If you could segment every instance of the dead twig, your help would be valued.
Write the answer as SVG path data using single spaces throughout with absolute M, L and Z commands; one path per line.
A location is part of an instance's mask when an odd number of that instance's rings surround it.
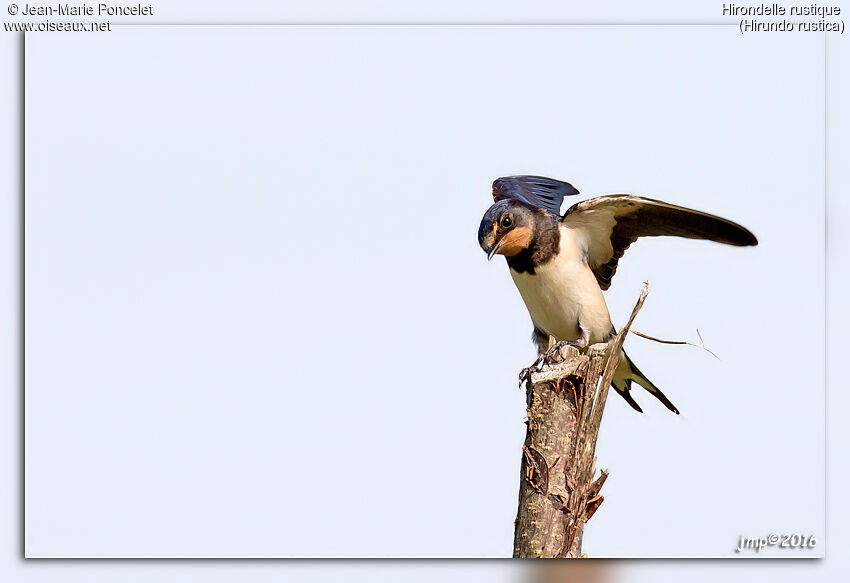
M 700 345 L 695 344 L 687 341 L 677 341 L 660 339 L 635 330 L 631 330 L 631 333 L 643 338 L 663 344 L 680 345 L 686 345 L 702 349 L 704 350 L 713 356 L 718 360 L 720 360 L 719 356 L 705 346 L 705 344 L 698 329 L 696 331 L 701 343 Z

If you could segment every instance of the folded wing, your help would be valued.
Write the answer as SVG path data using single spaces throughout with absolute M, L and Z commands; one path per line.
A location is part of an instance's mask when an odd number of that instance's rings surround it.
M 602 289 L 607 290 L 616 271 L 618 262 L 628 247 L 641 236 L 675 236 L 696 239 L 704 239 L 736 246 L 748 246 L 757 245 L 757 239 L 749 230 L 731 221 L 703 212 L 674 205 L 660 201 L 631 195 L 608 195 L 594 198 L 575 204 L 568 210 L 563 219 L 564 224 L 579 231 L 583 237 L 589 265 Z

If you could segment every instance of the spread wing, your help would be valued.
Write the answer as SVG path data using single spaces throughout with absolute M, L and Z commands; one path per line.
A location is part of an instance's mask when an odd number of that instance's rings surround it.
M 563 219 L 564 224 L 582 232 L 588 262 L 601 288 L 607 290 L 616 271 L 618 262 L 628 247 L 640 237 L 668 235 L 696 239 L 704 239 L 736 246 L 750 246 L 759 244 L 756 237 L 747 229 L 731 221 L 706 213 L 651 199 L 630 195 L 608 195 L 594 198 L 575 204 L 568 210 Z
M 493 197 L 495 202 L 507 199 L 516 199 L 535 207 L 544 209 L 556 216 L 560 216 L 560 207 L 565 196 L 580 194 L 571 184 L 545 177 L 525 175 L 498 178 L 493 183 Z

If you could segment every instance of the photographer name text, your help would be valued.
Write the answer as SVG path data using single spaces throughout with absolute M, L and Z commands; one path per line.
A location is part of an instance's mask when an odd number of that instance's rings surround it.
M 24 4 L 18 13 L 22 16 L 81 16 L 90 17 L 135 16 L 150 16 L 154 14 L 152 4 L 119 5 L 103 3 L 93 4 L 81 4 L 60 3 L 46 5 Z

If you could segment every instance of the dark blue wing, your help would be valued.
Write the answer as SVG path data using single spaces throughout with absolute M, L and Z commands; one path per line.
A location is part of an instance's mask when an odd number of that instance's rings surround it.
M 555 215 L 560 215 L 560 207 L 565 196 L 576 195 L 580 192 L 568 183 L 540 176 L 523 175 L 498 178 L 493 182 L 493 197 L 495 202 L 507 199 L 514 199 L 522 201 L 535 207 L 542 208 Z

